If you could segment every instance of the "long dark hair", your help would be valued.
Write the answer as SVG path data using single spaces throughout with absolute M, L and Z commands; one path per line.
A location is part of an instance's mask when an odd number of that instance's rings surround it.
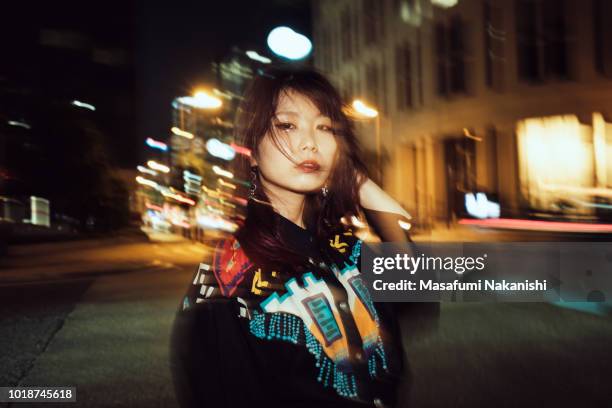
M 235 138 L 239 144 L 251 150 L 251 154 L 257 159 L 258 145 L 269 131 L 276 145 L 280 147 L 272 125 L 281 93 L 293 91 L 307 97 L 322 113 L 330 118 L 338 146 L 338 153 L 330 176 L 327 195 L 317 194 L 307 194 L 304 211 L 304 221 L 308 229 L 315 232 L 318 239 L 324 239 L 333 233 L 344 228 L 340 218 L 359 215 L 359 188 L 368 172 L 363 162 L 354 129 L 354 124 L 348 113 L 349 109 L 336 89 L 325 76 L 313 69 L 276 66 L 254 77 L 247 90 L 238 112 Z M 286 266 L 299 265 L 305 256 L 293 250 L 281 239 L 277 217 L 261 185 L 259 175 L 256 171 L 256 186 L 254 199 L 248 199 L 246 218 L 236 235 L 250 258 L 257 263 L 281 268 Z M 244 180 L 250 178 L 253 171 L 247 158 L 243 158 L 239 164 L 239 170 Z

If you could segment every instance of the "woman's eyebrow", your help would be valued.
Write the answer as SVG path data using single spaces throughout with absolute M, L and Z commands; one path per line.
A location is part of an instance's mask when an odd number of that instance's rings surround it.
M 292 111 L 280 111 L 276 112 L 276 115 L 284 114 L 291 115 L 296 115 L 294 116 L 300 115 L 296 112 Z M 316 117 L 319 118 L 320 117 L 330 119 L 329 116 L 322 114 L 320 114 Z

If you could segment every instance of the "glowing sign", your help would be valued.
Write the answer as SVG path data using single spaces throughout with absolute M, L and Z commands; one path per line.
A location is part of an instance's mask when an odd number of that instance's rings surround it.
M 498 203 L 492 202 L 488 200 L 485 193 L 480 192 L 475 195 L 472 193 L 467 193 L 465 196 L 465 206 L 468 213 L 473 216 L 480 219 L 489 218 L 499 218 L 500 214 L 500 206 Z
M 50 204 L 49 200 L 40 197 L 30 196 L 31 218 L 31 223 L 35 225 L 50 227 Z

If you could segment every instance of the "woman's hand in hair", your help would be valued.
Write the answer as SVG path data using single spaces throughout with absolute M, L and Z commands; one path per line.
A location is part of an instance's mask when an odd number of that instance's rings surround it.
M 401 205 L 369 178 L 366 178 L 359 190 L 359 198 L 361 207 L 365 209 L 387 212 L 397 214 L 405 217 L 409 219 L 413 218 L 409 214 Z M 359 183 L 362 180 L 358 180 Z

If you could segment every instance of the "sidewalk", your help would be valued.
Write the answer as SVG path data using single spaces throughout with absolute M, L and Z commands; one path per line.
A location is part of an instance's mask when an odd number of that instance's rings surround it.
M 73 241 L 9 246 L 8 251 L 8 256 L 0 258 L 0 285 L 8 285 L 18 283 L 37 282 L 60 279 L 88 278 L 104 275 L 118 274 L 146 270 L 170 269 L 174 264 L 160 260 L 151 252 L 156 242 L 165 243 L 192 244 L 188 240 L 175 235 L 162 238 L 155 235 L 149 237 L 143 232 L 139 234 L 113 234 L 106 238 L 88 239 Z
M 35 268 L 12 269 L 0 270 L 0 286 L 29 283 L 41 283 L 39 282 L 67 279 L 83 279 L 96 277 L 104 275 L 108 275 L 128 273 L 150 270 L 159 270 L 172 268 L 174 265 L 170 263 L 152 261 L 147 263 L 135 262 L 118 263 L 112 265 L 96 263 L 67 264 L 59 266 L 55 265 L 46 265 Z
M 72 386 L 77 388 L 77 403 L 51 404 L 55 406 L 96 408 L 115 407 L 177 407 L 168 360 L 169 341 L 172 323 L 180 299 L 191 271 L 180 271 L 179 275 L 162 271 L 146 271 L 122 275 L 104 276 L 96 280 L 66 319 L 45 350 L 35 361 L 31 369 L 18 386 Z M 21 403 L 14 406 L 36 407 L 41 405 L 30 403 Z
M 150 238 L 140 229 L 129 228 L 109 233 L 103 236 L 97 235 L 84 235 L 72 237 L 68 239 L 62 240 L 43 242 L 22 242 L 8 245 L 6 256 L 12 258 L 21 256 L 25 257 L 46 254 L 54 254 L 60 252 L 92 248 L 98 248 L 103 246 L 116 245 L 124 243 L 143 242 L 149 242 Z

